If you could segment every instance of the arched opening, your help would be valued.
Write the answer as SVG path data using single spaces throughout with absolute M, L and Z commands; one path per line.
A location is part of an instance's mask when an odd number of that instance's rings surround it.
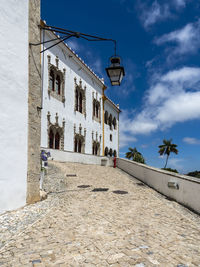
M 81 153 L 82 143 L 82 142 L 79 138 L 78 147 L 78 152 Z
M 75 102 L 76 107 L 76 111 L 78 111 L 78 90 L 76 88 L 76 104 Z
M 111 158 L 112 156 L 112 149 L 110 149 L 109 154 Z
M 93 100 L 93 116 L 95 116 L 95 100 Z
M 104 120 L 105 124 L 108 124 L 108 113 L 109 112 L 105 111 Z
M 77 138 L 75 138 L 74 143 L 74 152 L 78 152 L 78 143 Z
M 53 70 L 51 70 L 50 73 L 49 87 L 51 87 L 49 89 L 53 91 L 54 91 L 55 87 L 54 89 L 54 84 L 55 78 Z
M 95 151 L 95 147 L 93 143 L 92 149 L 92 153 L 94 156 Z
M 79 112 L 82 113 L 82 93 L 80 91 L 79 98 Z
M 113 126 L 115 130 L 116 128 L 116 118 L 114 117 L 113 122 Z
M 57 132 L 55 136 L 55 149 L 59 149 L 60 147 L 60 134 Z
M 97 103 L 96 105 L 96 116 L 98 119 L 99 112 L 99 108 Z
M 116 150 L 114 150 L 113 155 L 115 158 L 117 155 L 117 154 Z
M 98 155 L 98 145 L 96 143 L 95 150 L 95 155 Z
M 54 140 L 54 134 L 52 130 L 50 130 L 49 137 L 49 148 L 53 148 Z
M 56 77 L 56 87 L 55 85 L 56 93 L 58 93 L 60 95 L 61 82 L 60 77 L 58 74 Z
M 110 130 L 112 130 L 112 115 L 110 114 L 109 118 L 109 122 Z
M 108 156 L 108 147 L 106 147 L 105 150 L 105 156 Z

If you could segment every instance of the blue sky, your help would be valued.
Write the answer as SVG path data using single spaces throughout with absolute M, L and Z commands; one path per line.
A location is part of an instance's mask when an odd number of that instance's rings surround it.
M 175 168 L 182 173 L 200 169 L 200 159 L 199 155 L 200 143 L 200 23 L 200 1 L 194 0 L 157 0 L 153 1 L 143 0 L 103 0 L 99 1 L 85 0 L 68 1 L 64 0 L 42 0 L 42 19 L 46 20 L 47 24 L 89 34 L 117 40 L 117 54 L 121 56 L 126 74 L 120 87 L 111 87 L 105 73 L 105 68 L 109 63 L 109 57 L 113 55 L 113 44 L 108 42 L 88 42 L 83 40 L 71 39 L 67 42 L 79 55 L 99 76 L 104 78 L 108 88 L 106 93 L 115 103 L 119 103 L 122 111 L 120 118 L 120 156 L 123 158 L 129 147 L 136 147 L 144 156 L 148 165 L 156 167 L 163 167 L 165 159 L 158 156 L 158 145 L 162 144 L 162 140 L 172 138 L 174 143 L 178 145 L 179 154 L 170 156 L 168 167 Z

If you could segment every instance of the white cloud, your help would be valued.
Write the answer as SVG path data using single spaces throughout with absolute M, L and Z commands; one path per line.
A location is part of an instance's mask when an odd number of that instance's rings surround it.
M 198 139 L 190 137 L 187 137 L 183 138 L 183 141 L 188 144 L 197 145 L 195 144 L 200 144 L 200 139 Z
M 123 131 L 121 131 L 119 137 L 120 137 L 120 141 L 119 145 L 120 143 L 120 148 L 125 147 L 130 145 L 128 144 L 130 144 L 137 141 L 137 139 L 133 136 L 127 135 L 129 134 Z
M 169 5 L 165 4 L 160 5 L 158 2 L 158 1 L 155 0 L 149 9 L 144 3 L 140 3 L 140 9 L 142 12 L 140 17 L 143 24 L 144 28 L 148 29 L 150 26 L 158 22 L 158 21 L 162 21 L 171 16 L 171 14 L 169 10 Z
M 169 158 L 168 164 L 167 167 L 173 168 L 175 169 L 179 169 L 177 170 L 182 171 L 184 167 L 183 163 L 184 161 L 183 159 L 177 158 Z
M 131 121 L 128 117 L 127 111 L 124 110 L 121 114 L 120 117 L 120 126 L 119 130 L 120 130 L 119 136 L 120 142 L 119 141 L 120 147 L 121 148 L 127 146 L 131 143 L 134 142 L 138 141 L 137 140 L 135 136 L 131 135 L 132 134 L 128 129 L 127 124 L 128 126 L 131 122 Z
M 74 51 L 77 53 L 78 51 L 79 53 L 81 49 L 81 45 L 79 44 L 78 43 L 78 42 L 72 39 L 66 42 L 69 47 Z
M 172 55 L 177 54 L 181 55 L 187 53 L 193 53 L 197 52 L 200 47 L 200 20 L 196 21 L 198 22 L 188 24 L 181 29 L 171 32 L 160 37 L 155 39 L 155 44 L 160 45 L 167 43 L 171 43 L 175 45 L 175 47 L 172 53 Z
M 176 123 L 196 119 L 200 119 L 200 68 L 195 68 L 183 67 L 181 69 L 170 71 L 164 75 L 162 75 L 153 82 L 144 99 L 144 105 L 140 113 L 134 116 L 126 110 L 126 112 L 122 112 L 122 125 L 124 128 L 123 132 L 131 134 L 134 136 L 141 134 L 148 134 L 158 130 L 162 130 L 170 127 Z
M 181 8 L 186 6 L 186 0 L 173 0 L 174 5 L 178 8 Z

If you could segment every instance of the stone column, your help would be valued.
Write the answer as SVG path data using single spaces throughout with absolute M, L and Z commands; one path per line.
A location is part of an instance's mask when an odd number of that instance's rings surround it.
M 39 184 L 41 167 L 40 164 L 40 153 L 41 131 L 41 93 L 41 73 L 40 50 L 40 46 L 35 46 L 29 45 L 29 71 L 28 106 L 28 162 L 27 185 L 27 204 L 31 204 L 40 200 L 40 182 Z M 29 0 L 29 43 L 40 43 L 40 27 L 39 29 L 40 21 L 40 0 Z

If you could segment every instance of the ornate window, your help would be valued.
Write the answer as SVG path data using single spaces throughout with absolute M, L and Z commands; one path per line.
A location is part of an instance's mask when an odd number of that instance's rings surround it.
M 84 135 L 82 135 L 82 127 L 80 123 L 79 127 L 79 131 L 80 132 L 76 133 L 76 125 L 74 125 L 74 152 L 83 153 L 85 153 L 85 141 L 86 133 L 86 129 L 84 129 Z
M 56 89 L 54 87 L 55 83 L 55 78 L 53 70 L 51 70 L 50 73 L 49 87 L 50 90 L 53 91 Z
M 56 78 L 56 87 L 55 85 L 56 90 L 55 90 L 58 95 L 62 94 L 61 93 L 60 91 L 61 87 L 61 80 L 59 75 L 57 75 Z
M 112 141 L 112 134 L 110 134 L 110 141 Z
M 83 102 L 82 94 L 83 93 L 79 92 L 79 112 L 82 113 L 82 107 L 83 105 L 82 100 Z
M 114 116 L 113 121 L 113 125 L 114 129 L 118 128 L 115 126 L 117 126 L 116 122 L 116 118 Z
M 56 132 L 55 139 L 55 149 L 60 149 L 60 133 L 58 132 Z
M 110 114 L 108 121 L 108 123 L 111 131 L 112 129 L 112 115 Z
M 75 106 L 74 110 L 75 112 L 77 111 L 85 115 L 86 118 L 86 85 L 83 89 L 82 86 L 82 82 L 80 78 L 79 84 L 77 84 L 77 80 L 78 79 L 74 78 L 75 84 Z
M 49 148 L 53 148 L 54 146 L 54 134 L 52 128 L 49 133 Z
M 50 118 L 51 116 L 49 112 L 48 112 L 47 116 L 48 124 L 48 144 L 49 148 L 53 149 L 57 149 L 64 150 L 64 135 L 65 121 L 63 118 L 62 126 L 63 127 L 59 126 L 58 121 L 58 115 L 56 112 L 55 120 L 56 120 L 55 124 L 51 123 Z
M 96 137 L 94 140 L 94 133 L 92 130 L 92 154 L 94 155 L 98 155 L 99 157 L 100 153 L 100 146 L 101 140 L 101 136 L 100 134 L 98 138 L 98 132 L 96 132 Z
M 95 141 L 93 141 L 93 145 L 92 154 L 95 155 L 100 155 L 100 143 Z
M 48 64 L 49 82 L 48 91 L 49 97 L 52 96 L 57 99 L 63 102 L 64 104 L 65 100 L 65 69 L 63 69 L 63 71 L 60 70 L 58 64 L 59 64 L 59 60 L 57 56 L 56 59 L 56 65 L 51 64 L 51 58 L 49 54 L 48 57 Z
M 108 124 L 108 113 L 109 112 L 105 111 L 104 120 L 105 124 Z
M 100 99 L 98 102 L 97 97 L 97 92 L 96 95 L 96 100 L 94 97 L 94 91 L 93 94 L 93 114 L 92 119 L 98 121 L 96 122 L 101 122 L 101 110 Z

